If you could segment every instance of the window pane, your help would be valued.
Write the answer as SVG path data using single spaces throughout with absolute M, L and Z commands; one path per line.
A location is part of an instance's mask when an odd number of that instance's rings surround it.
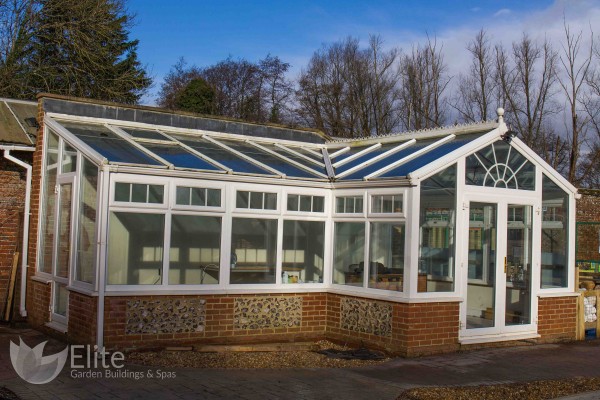
M 376 195 L 372 196 L 372 213 L 402 213 L 402 194 L 396 194 L 394 195 Z
M 541 288 L 567 287 L 568 283 L 568 237 L 569 215 L 569 199 L 568 194 L 561 189 L 551 180 L 544 175 L 543 177 L 542 198 L 542 227 L 541 284 Z
M 56 209 L 56 202 L 57 196 L 55 190 L 57 179 L 58 147 L 58 138 L 53 132 L 48 131 L 45 172 L 44 195 L 42 212 L 41 229 L 42 235 L 40 249 L 41 249 L 38 269 L 43 272 L 52 273 L 52 265 L 55 235 L 54 234 L 54 225 Z
M 405 234 L 404 223 L 382 222 L 371 223 L 369 261 L 369 287 L 388 290 L 403 291 L 404 256 L 404 250 Z
M 530 162 L 514 148 L 505 142 L 500 140 L 471 155 L 466 158 L 465 180 L 467 184 L 490 187 L 505 188 L 527 190 L 535 190 L 535 166 Z
M 147 201 L 147 197 L 148 185 L 144 184 L 132 184 L 132 190 L 131 201 L 134 202 L 146 203 Z
M 249 194 L 251 193 L 244 191 L 237 191 L 236 200 L 236 208 L 238 208 L 247 209 L 249 205 Z
M 110 216 L 108 246 L 108 284 L 117 285 L 123 284 L 132 285 L 154 285 L 161 284 L 161 276 L 163 259 L 164 235 L 164 215 L 156 214 L 112 212 Z
M 363 197 L 361 196 L 357 196 L 359 197 L 355 197 L 354 213 L 363 213 Z
M 263 209 L 263 200 L 264 194 L 259 192 L 250 192 L 250 208 L 253 209 Z
M 57 243 L 57 258 L 56 262 L 55 275 L 66 278 L 69 276 L 69 272 L 71 261 L 71 236 L 72 206 L 72 184 L 60 184 L 60 199 L 58 221 L 59 221 Z
M 97 195 L 98 167 L 83 157 L 83 162 L 82 181 L 80 187 L 79 227 L 77 248 L 76 279 L 84 282 L 93 283 L 95 274 L 96 256 L 96 229 L 97 207 Z
M 302 195 L 304 196 L 300 196 L 300 211 L 306 212 L 310 212 L 311 210 L 311 206 L 312 200 L 311 196 L 306 196 Z
M 318 221 L 284 221 L 282 266 L 283 272 L 282 283 L 315 283 L 322 282 L 323 276 L 324 248 L 324 233 L 325 223 Z
M 385 213 L 392 213 L 394 212 L 393 207 L 393 196 L 389 195 L 385 195 L 387 196 L 382 196 L 382 211 Z
M 119 201 L 128 202 L 130 201 L 130 194 L 131 184 L 127 183 L 117 182 L 115 184 L 115 201 Z
M 339 213 L 344 213 L 345 208 L 344 203 L 345 205 L 345 198 L 343 197 L 337 197 L 336 200 L 336 212 Z
M 420 216 L 420 242 L 418 292 L 446 292 L 454 290 L 454 245 L 456 190 L 456 166 L 452 166 L 425 180 L 421 183 Z
M 206 189 L 202 188 L 192 188 L 191 191 L 191 204 L 197 206 L 205 206 L 206 204 Z
M 64 145 L 62 161 L 61 165 L 61 169 L 62 173 L 67 173 L 76 171 L 77 161 L 77 151 L 72 147 L 66 143 Z
M 354 213 L 355 211 L 355 198 L 351 197 L 346 198 L 344 213 Z
M 67 313 L 68 301 L 69 293 L 67 289 L 66 290 L 66 285 L 55 282 L 54 285 L 54 296 L 53 313 L 66 317 Z
M 264 208 L 268 210 L 276 210 L 277 208 L 277 194 L 275 193 L 265 193 L 265 206 Z
M 220 207 L 221 205 L 221 190 L 219 189 L 207 189 L 207 206 L 214 207 Z
M 363 282 L 365 228 L 364 223 L 352 222 L 335 222 L 335 229 L 334 252 L 334 260 L 333 283 L 355 286 L 362 286 Z
M 231 260 L 230 283 L 235 284 L 264 283 L 275 283 L 275 275 L 277 248 L 277 220 L 257 219 L 233 218 L 232 223 Z
M 372 199 L 372 213 L 381 213 L 382 211 L 382 200 L 381 196 L 373 196 Z
M 313 212 L 324 212 L 324 197 L 322 196 L 313 196 Z
M 299 209 L 299 195 L 288 194 L 287 210 L 290 211 L 298 211 Z
M 148 185 L 148 202 L 151 203 L 157 203 L 159 204 L 163 203 L 163 196 L 164 186 L 160 185 Z
M 190 192 L 191 188 L 187 187 L 177 187 L 176 192 L 176 204 L 181 205 L 190 205 Z
M 172 215 L 171 240 L 169 270 L 169 284 L 217 284 L 219 280 L 221 224 L 221 217 L 180 215 Z

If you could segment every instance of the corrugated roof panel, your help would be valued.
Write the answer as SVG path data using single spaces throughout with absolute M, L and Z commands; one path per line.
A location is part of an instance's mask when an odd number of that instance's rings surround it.
M 31 145 L 31 142 L 23 129 L 9 108 L 4 102 L 0 102 L 0 143 L 22 144 Z
M 78 123 L 67 121 L 56 121 L 74 135 L 107 159 L 112 162 L 136 164 L 146 164 L 152 166 L 163 165 L 149 156 L 125 140 L 119 137 L 103 125 Z
M 18 118 L 22 126 L 27 132 L 30 136 L 34 142 L 37 136 L 39 127 L 36 119 L 37 115 L 37 103 L 33 103 L 29 104 L 20 102 L 12 102 L 7 99 L 7 104 Z

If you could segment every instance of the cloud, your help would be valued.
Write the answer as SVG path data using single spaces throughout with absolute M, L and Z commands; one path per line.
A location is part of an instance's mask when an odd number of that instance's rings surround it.
M 503 9 L 501 9 L 494 14 L 493 16 L 495 17 L 499 17 L 509 15 L 513 12 L 509 9 L 505 8 Z

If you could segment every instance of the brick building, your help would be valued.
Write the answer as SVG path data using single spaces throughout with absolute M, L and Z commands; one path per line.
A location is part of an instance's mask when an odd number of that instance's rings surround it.
M 580 189 L 581 198 L 577 200 L 577 229 L 576 233 L 577 239 L 577 251 L 576 258 L 578 266 L 581 271 L 587 271 L 600 272 L 600 190 L 596 189 Z
M 25 212 L 26 195 L 28 183 L 27 178 L 27 166 L 31 165 L 37 130 L 36 116 L 37 112 L 37 104 L 33 102 L 28 102 L 6 99 L 0 99 L 0 314 L 0 320 L 9 321 L 23 315 L 21 304 L 21 294 L 20 287 L 22 266 L 27 264 L 27 258 L 23 256 L 23 233 L 29 220 Z
M 189 343 L 234 343 L 327 338 L 375 346 L 397 354 L 414 355 L 455 350 L 465 346 L 533 339 L 544 342 L 575 338 L 576 296 L 574 285 L 575 261 L 575 189 L 508 130 L 499 111 L 499 121 L 356 140 L 334 140 L 314 131 L 255 124 L 42 94 L 39 98 L 40 129 L 33 164 L 32 206 L 27 291 L 28 322 L 37 328 L 65 336 L 70 341 L 121 349 Z

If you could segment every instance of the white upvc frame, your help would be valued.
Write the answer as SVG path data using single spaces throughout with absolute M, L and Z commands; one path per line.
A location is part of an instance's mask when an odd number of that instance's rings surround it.
M 367 207 L 366 212 L 368 217 L 375 218 L 388 218 L 399 219 L 397 218 L 406 219 L 406 213 L 407 193 L 409 189 L 404 187 L 405 188 L 391 188 L 371 189 L 367 189 Z M 396 212 L 387 213 L 383 212 L 377 213 L 373 212 L 373 197 L 381 195 L 393 195 L 402 197 L 402 211 L 398 213 Z
M 113 207 L 113 206 L 126 208 L 145 209 L 157 209 L 162 210 L 167 209 L 170 202 L 171 194 L 169 188 L 169 180 L 165 178 L 152 176 L 146 176 L 140 177 L 139 175 L 127 174 L 113 174 L 110 185 L 110 197 L 109 206 Z M 115 200 L 116 190 L 115 192 L 116 183 L 151 185 L 163 186 L 163 199 L 162 203 L 130 202 L 119 201 Z
M 382 147 L 382 143 L 376 143 L 343 159 L 332 164 L 333 168 L 337 168 L 349 162 L 359 158 L 362 156 Z M 333 153 L 333 156 L 338 156 L 336 155 L 342 154 L 340 149 L 340 151 Z M 329 158 L 332 158 L 331 154 Z M 345 153 L 347 151 L 347 150 L 343 152 Z
M 244 142 L 257 148 L 263 152 L 271 155 L 277 158 L 281 159 L 287 163 L 291 164 L 300 169 L 310 173 L 318 177 L 326 179 L 328 178 L 328 176 L 314 169 L 292 159 L 290 159 L 281 154 L 277 152 L 267 148 L 260 144 L 248 139 Z M 277 142 L 273 145 L 277 146 Z M 323 169 L 325 166 L 323 163 Z
M 177 179 L 171 184 L 169 189 L 171 193 L 170 195 L 171 201 L 168 207 L 173 210 L 206 212 L 225 212 L 227 199 L 226 192 L 226 186 L 222 183 L 211 181 L 204 181 L 188 179 Z M 213 206 L 183 205 L 177 203 L 177 187 L 208 189 L 216 189 L 220 191 L 220 201 L 221 205 L 219 207 Z
M 274 146 L 280 149 L 298 157 L 318 166 L 325 168 L 325 163 L 321 161 L 317 160 L 316 160 L 301 153 L 300 153 L 293 149 L 285 146 L 275 142 Z
M 541 224 L 540 199 L 534 192 L 522 190 L 489 188 L 483 190 L 479 187 L 469 187 L 462 197 L 463 206 L 461 208 L 461 227 L 463 234 L 458 236 L 459 242 L 456 247 L 457 255 L 457 265 L 460 260 L 460 272 L 457 276 L 457 284 L 464 300 L 460 306 L 460 314 L 461 328 L 459 332 L 459 339 L 472 343 L 484 341 L 491 337 L 511 336 L 523 334 L 537 336 L 538 304 L 537 300 L 539 289 L 541 265 L 540 261 L 541 255 L 539 251 L 541 244 Z M 469 224 L 469 204 L 474 201 L 484 203 L 495 204 L 497 208 L 497 227 L 496 256 L 495 265 L 496 271 L 495 290 L 495 322 L 494 327 L 486 328 L 467 329 L 466 324 L 468 299 L 466 291 L 468 286 L 468 235 L 463 235 Z M 507 234 L 509 226 L 507 212 L 510 205 L 531 207 L 531 270 L 530 295 L 530 323 L 526 324 L 509 326 L 504 323 L 506 304 L 506 274 L 503 270 L 504 266 L 503 257 L 507 257 Z

